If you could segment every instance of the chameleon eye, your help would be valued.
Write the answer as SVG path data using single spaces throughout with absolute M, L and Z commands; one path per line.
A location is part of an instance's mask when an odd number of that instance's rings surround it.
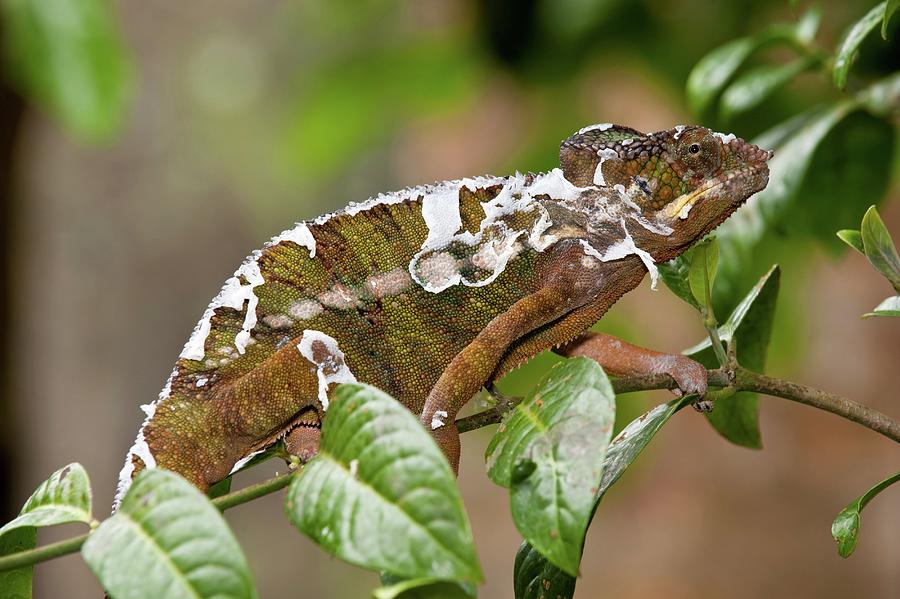
M 691 154 L 695 154 L 699 153 L 701 149 L 699 144 L 695 143 L 694 143 L 689 146 L 689 151 Z

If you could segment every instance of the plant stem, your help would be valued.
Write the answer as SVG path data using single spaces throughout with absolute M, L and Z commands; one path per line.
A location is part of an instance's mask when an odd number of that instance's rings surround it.
M 5 556 L 0 556 L 0 572 L 26 566 L 32 565 L 79 551 L 82 546 L 89 536 L 89 533 L 80 536 L 32 549 L 19 552 Z M 283 488 L 289 484 L 294 473 L 289 473 L 279 475 L 256 484 L 230 493 L 211 500 L 214 505 L 221 511 L 246 503 L 257 498 L 274 492 Z

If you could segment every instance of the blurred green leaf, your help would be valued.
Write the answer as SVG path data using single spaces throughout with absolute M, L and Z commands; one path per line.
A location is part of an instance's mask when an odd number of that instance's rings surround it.
M 852 554 L 857 546 L 860 522 L 860 514 L 863 509 L 875 496 L 894 483 L 900 481 L 900 471 L 898 473 L 882 481 L 851 502 L 845 509 L 840 512 L 833 522 L 831 532 L 833 537 L 838 543 L 838 550 L 841 557 L 846 558 Z
M 32 593 L 33 565 L 29 565 L 14 569 L 0 572 L 0 588 L 3 592 L 4 599 L 31 599 Z M 37 530 L 35 526 L 22 526 L 0 535 L 0 557 L 32 549 L 36 546 Z
M 898 8 L 900 8 L 900 0 L 887 0 L 884 11 L 882 20 L 881 33 L 883 39 L 888 41 L 888 26 L 891 18 Z
M 690 395 L 659 405 L 630 422 L 611 442 L 605 456 L 602 469 L 602 480 L 597 488 L 591 513 L 592 518 L 605 494 L 650 442 L 661 428 L 674 414 L 692 401 Z M 514 571 L 514 587 L 516 599 L 543 599 L 547 597 L 571 597 L 575 587 L 576 579 L 555 566 L 525 541 L 517 552 Z
M 807 10 L 797 21 L 794 32 L 796 40 L 802 44 L 808 44 L 813 41 L 818 31 L 821 22 L 822 12 L 821 7 L 817 4 L 813 4 Z
M 758 106 L 772 94 L 801 73 L 811 68 L 817 64 L 817 60 L 810 57 L 796 59 L 786 64 L 774 66 L 770 65 L 764 65 L 748 71 L 739 77 L 729 86 L 725 90 L 720 99 L 719 111 L 722 119 L 727 121 Z
M 892 296 L 887 298 L 883 301 L 871 312 L 864 314 L 863 318 L 886 316 L 891 317 L 900 317 L 900 296 Z
M 675 295 L 691 305 L 698 310 L 700 310 L 700 305 L 694 297 L 690 287 L 689 279 L 690 263 L 690 250 L 668 262 L 659 265 L 658 270 L 663 281 L 666 285 Z
M 301 171 L 307 181 L 331 177 L 353 154 L 391 132 L 399 122 L 421 115 L 434 115 L 457 108 L 473 97 L 479 87 L 477 83 L 482 73 L 482 63 L 469 47 L 454 37 L 423 36 L 382 48 L 371 49 L 367 54 L 355 54 L 343 63 L 330 66 L 302 84 L 307 92 L 300 98 L 285 137 L 285 150 L 292 167 Z
M 87 524 L 91 523 L 91 492 L 89 478 L 83 467 L 78 463 L 71 463 L 55 472 L 35 490 L 26 502 L 17 518 L 0 528 L 0 535 L 20 527 L 31 526 L 40 527 L 73 522 L 82 522 Z
M 841 230 L 836 233 L 837 237 L 846 243 L 846 244 L 864 255 L 865 253 L 861 234 L 859 230 L 844 229 L 846 230 Z
M 119 131 L 124 120 L 130 85 L 131 70 L 109 3 L 104 0 L 8 0 L 0 3 L 3 18 L 6 55 L 13 79 L 29 98 L 55 116 L 76 136 L 95 141 L 108 139 Z
M 709 303 L 718 265 L 718 246 L 715 237 L 710 236 L 703 240 L 694 246 L 691 256 L 691 263 L 689 271 L 689 285 L 694 298 L 702 307 L 711 310 Z
M 719 330 L 722 341 L 728 345 L 735 345 L 737 361 L 743 366 L 757 372 L 763 372 L 774 320 L 774 316 L 780 280 L 780 268 L 774 265 L 740 302 Z M 758 396 L 752 393 L 741 392 L 716 402 L 714 410 L 706 415 L 713 427 L 724 437 L 735 444 L 751 448 L 762 448 L 758 419 Z M 701 343 L 685 351 L 688 356 L 711 368 L 718 367 L 718 362 L 709 339 L 704 339 Z
M 858 49 L 863 40 L 883 19 L 887 6 L 887 2 L 882 2 L 871 9 L 867 14 L 854 24 L 850 28 L 836 49 L 833 70 L 833 79 L 835 86 L 839 89 L 843 89 L 846 85 L 850 68 L 857 55 Z
M 900 258 L 889 233 L 875 206 L 871 206 L 863 218 L 860 232 L 862 238 L 866 256 L 874 268 L 887 279 L 898 293 L 900 293 Z
M 900 98 L 900 70 L 877 81 L 858 93 L 857 97 L 862 107 L 875 116 L 890 117 L 896 111 Z
M 476 582 L 482 579 L 469 527 L 453 472 L 437 445 L 412 413 L 388 395 L 369 385 L 350 384 L 337 386 L 324 423 L 318 455 L 303 468 L 290 487 L 285 509 L 292 524 L 329 553 L 355 565 L 412 580 L 427 579 Z
M 486 451 L 488 475 L 496 484 L 510 488 L 512 516 L 517 528 L 527 540 L 553 563 L 572 576 L 577 575 L 583 543 L 594 501 L 594 496 L 601 479 L 604 458 L 614 425 L 615 397 L 607 376 L 596 362 L 587 358 L 571 358 L 554 367 L 532 393 L 514 409 L 495 434 Z M 527 476 L 518 465 L 523 462 L 529 463 Z
M 117 599 L 143 599 L 149 597 L 165 597 L 171 599 L 195 599 L 216 597 L 253 598 L 257 596 L 247 564 L 239 546 L 218 509 L 195 487 L 176 474 L 162 469 L 148 469 L 140 472 L 134 480 L 116 513 L 102 523 L 90 536 L 82 548 L 82 556 L 109 594 Z

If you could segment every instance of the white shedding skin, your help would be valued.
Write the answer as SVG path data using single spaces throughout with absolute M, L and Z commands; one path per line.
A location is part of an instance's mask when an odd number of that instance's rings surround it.
M 302 222 L 296 223 L 294 227 L 284 231 L 269 242 L 269 246 L 276 245 L 282 241 L 291 241 L 299 245 L 308 249 L 310 258 L 314 258 L 316 253 L 316 242 L 307 224 Z
M 592 256 L 601 261 L 606 262 L 621 259 L 633 254 L 638 256 L 644 264 L 650 274 L 651 280 L 651 289 L 656 289 L 658 278 L 658 270 L 652 256 L 644 250 L 636 246 L 633 239 L 628 231 L 624 219 L 621 222 L 624 233 L 624 238 L 610 245 L 602 253 L 585 240 L 579 240 L 586 255 Z
M 594 124 L 583 128 L 578 131 L 577 134 L 582 134 L 594 130 L 604 131 L 609 129 L 614 125 L 611 123 L 601 123 L 599 124 Z
M 678 214 L 679 219 L 684 220 L 688 218 L 691 209 L 694 203 L 686 203 L 680 210 Z
M 440 247 L 447 244 L 459 230 L 462 226 L 459 201 L 459 189 L 448 188 L 424 195 L 421 208 L 422 216 L 428 228 L 428 236 L 422 246 L 431 248 Z
M 329 406 L 328 391 L 329 385 L 333 383 L 354 383 L 358 381 L 346 364 L 344 353 L 339 349 L 336 339 L 320 331 L 312 330 L 305 330 L 300 341 L 296 346 L 301 355 L 317 367 L 318 397 L 324 412 Z M 321 356 L 321 348 L 318 352 L 320 358 L 316 358 L 316 343 L 322 344 L 325 356 Z
M 323 306 L 317 301 L 309 299 L 304 299 L 293 302 L 288 308 L 288 313 L 295 318 L 301 320 L 305 320 L 313 318 L 318 315 L 323 311 Z
M 736 140 L 736 136 L 732 133 L 727 134 L 723 134 L 718 132 L 713 132 L 713 136 L 714 135 L 719 138 L 724 145 L 728 145 L 732 141 Z
M 223 287 L 207 308 L 180 354 L 181 359 L 202 360 L 205 355 L 205 343 L 211 328 L 210 319 L 218 307 L 230 307 L 237 310 L 243 309 L 245 300 L 248 303 L 241 331 L 236 335 L 234 344 L 239 354 L 243 354 L 250 340 L 250 332 L 256 324 L 257 319 L 256 312 L 258 301 L 254 288 L 265 283 L 257 262 L 260 252 L 254 252 L 239 268 Z M 243 277 L 248 282 L 242 283 L 239 277 Z
M 600 158 L 595 171 L 593 181 L 596 186 L 607 186 L 602 172 L 602 166 L 605 161 L 609 159 L 618 159 L 619 157 L 616 151 L 609 148 L 603 148 L 597 153 Z
M 195 383 L 198 388 L 205 386 L 208 382 L 209 378 L 204 376 L 199 378 L 198 378 Z
M 445 424 L 444 419 L 448 417 L 448 412 L 443 410 L 438 410 L 433 414 L 431 422 L 431 429 L 435 430 L 444 426 Z
M 674 139 L 679 139 L 686 127 L 686 126 L 682 125 L 678 125 L 674 127 L 674 128 L 676 132 L 674 136 Z
M 266 450 L 261 449 L 251 453 L 237 461 L 234 465 L 228 475 L 234 474 L 246 465 L 252 458 Z
M 365 282 L 366 289 L 377 299 L 397 295 L 403 292 L 412 284 L 412 280 L 409 274 L 405 269 L 399 267 L 386 272 L 373 275 L 367 278 Z

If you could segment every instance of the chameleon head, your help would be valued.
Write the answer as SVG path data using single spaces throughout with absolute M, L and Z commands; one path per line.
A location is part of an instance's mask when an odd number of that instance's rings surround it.
M 692 242 L 717 226 L 753 194 L 763 189 L 768 181 L 768 161 L 772 154 L 730 134 L 717 133 L 701 126 L 681 126 L 650 134 L 643 134 L 630 128 L 613 125 L 596 125 L 581 130 L 561 144 L 561 164 L 566 178 L 580 186 L 597 185 L 613 188 L 648 219 L 674 231 L 666 246 L 677 246 L 681 240 Z

